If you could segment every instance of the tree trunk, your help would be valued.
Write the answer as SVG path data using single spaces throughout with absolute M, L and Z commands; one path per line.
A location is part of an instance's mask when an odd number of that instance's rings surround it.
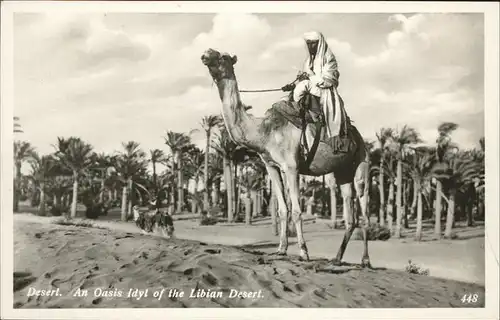
M 335 230 L 336 227 L 337 208 L 336 187 L 336 181 L 332 173 L 329 175 L 327 184 L 330 191 L 330 215 L 332 225 Z
M 314 210 L 313 209 L 315 200 L 314 198 L 315 194 L 313 190 L 313 194 L 308 198 L 307 202 L 306 211 L 306 215 L 309 216 L 313 215 L 314 214 Z
M 234 180 L 235 190 L 235 215 L 239 215 L 240 214 L 241 206 L 241 187 L 238 182 L 238 177 L 244 177 L 239 173 L 241 173 L 240 168 L 242 167 L 235 164 L 234 170 L 235 172 Z
M 206 131 L 206 144 L 205 149 L 204 170 L 204 186 L 205 184 L 204 192 L 203 209 L 208 212 L 209 208 L 209 203 L 208 182 L 208 165 L 209 161 L 210 141 L 211 131 L 210 129 Z
M 78 176 L 76 172 L 74 172 L 73 175 L 73 180 L 74 178 L 73 185 L 72 203 L 71 206 L 71 218 L 75 218 L 76 216 L 77 205 L 78 187 Z
M 193 198 L 191 201 L 191 212 L 192 214 L 196 214 L 197 212 L 198 207 L 196 199 Z
M 220 179 L 217 179 L 214 183 L 212 189 L 212 206 L 219 206 L 220 187 Z
M 422 205 L 422 193 L 420 192 L 418 192 L 417 198 L 418 196 L 417 205 L 417 220 L 416 235 L 416 239 L 417 241 L 421 241 L 422 235 L 422 216 L 423 210 Z
M 177 165 L 178 185 L 178 190 L 177 209 L 177 213 L 181 213 L 183 209 L 184 199 L 184 189 L 182 163 L 182 157 L 180 152 L 178 150 L 177 155 Z
M 387 219 L 387 226 L 391 232 L 392 234 L 393 230 L 393 221 L 394 201 L 394 180 L 393 182 L 391 178 L 388 192 L 387 211 L 386 215 Z
M 402 180 L 402 160 L 398 160 L 397 165 L 397 178 L 396 182 L 397 186 L 396 197 L 396 225 L 395 232 L 394 234 L 395 238 L 401 238 L 401 225 L 403 212 L 402 203 L 402 187 L 403 189 Z
M 250 225 L 251 224 L 252 214 L 252 202 L 253 202 L 249 192 L 247 189 L 246 194 L 244 199 L 245 213 L 245 223 L 246 225 Z M 254 205 L 255 207 L 255 202 Z
M 379 205 L 379 222 L 381 226 L 385 226 L 385 212 L 386 208 L 385 207 L 385 195 L 384 191 L 385 187 L 384 180 L 384 155 L 382 154 L 380 162 L 379 183 L 380 207 Z
M 455 210 L 455 190 L 451 190 L 449 198 L 448 209 L 446 221 L 446 225 L 444 237 L 448 239 L 452 239 L 452 232 L 454 220 Z
M 403 195 L 404 193 L 403 200 L 403 224 L 405 229 L 409 229 L 408 209 L 409 195 L 409 188 L 410 190 L 409 182 L 405 182 L 404 185 L 404 190 Z
M 257 217 L 258 213 L 258 205 L 257 207 L 258 199 L 258 194 L 257 190 L 251 190 L 250 193 L 252 205 L 252 217 Z
M 470 189 L 469 187 L 468 191 L 469 201 L 468 200 L 466 205 L 467 221 L 467 226 L 470 227 L 474 226 L 474 220 L 473 213 L 474 207 L 476 200 L 477 195 L 476 194 L 475 189 Z
M 40 196 L 39 211 L 40 215 L 44 216 L 45 214 L 45 190 L 44 192 L 45 187 L 43 183 L 41 183 L 40 188 Z
M 104 203 L 104 180 L 105 180 L 103 176 L 101 183 L 101 189 L 99 193 L 99 201 L 100 203 Z
M 21 172 L 21 168 L 22 164 L 19 162 L 17 162 L 15 167 L 16 167 L 15 179 L 14 188 L 14 212 L 18 212 L 19 210 L 20 191 L 21 179 L 22 177 Z
M 170 195 L 169 204 L 169 208 L 168 210 L 170 215 L 173 215 L 175 212 L 175 188 L 173 183 L 172 186 L 170 188 Z
M 233 195 L 232 199 L 233 203 L 233 212 L 234 216 L 233 217 L 239 214 L 238 191 L 238 185 L 237 181 L 238 175 L 237 168 L 237 164 L 233 162 L 231 169 L 232 185 L 232 189 Z
M 233 222 L 234 218 L 233 209 L 234 211 L 233 204 L 233 194 L 234 196 L 233 187 L 233 183 L 232 172 L 229 160 L 225 157 L 223 157 L 224 182 L 225 184 L 227 200 L 227 212 L 228 222 Z
M 320 215 L 324 218 L 326 206 L 326 201 L 325 194 L 326 188 L 325 175 L 323 175 L 322 178 L 322 187 L 321 198 L 321 202 L 322 208 L 321 206 L 321 211 Z
M 441 223 L 442 201 L 442 185 L 441 181 L 437 180 L 436 181 L 436 193 L 435 214 L 435 219 L 434 236 L 437 240 L 441 238 Z
M 418 182 L 414 181 L 413 186 L 413 195 L 411 208 L 410 213 L 410 218 L 413 219 L 416 217 L 417 211 L 416 213 L 417 208 L 417 204 L 419 195 L 418 194 L 417 183 Z
M 128 204 L 127 197 L 127 186 L 124 186 L 122 189 L 122 194 L 121 215 L 121 219 L 122 221 L 126 221 L 127 219 L 127 202 Z
M 257 210 L 258 214 L 259 214 L 263 215 L 264 197 L 264 189 L 260 189 L 258 192 L 258 195 L 257 200 L 258 198 L 257 206 Z

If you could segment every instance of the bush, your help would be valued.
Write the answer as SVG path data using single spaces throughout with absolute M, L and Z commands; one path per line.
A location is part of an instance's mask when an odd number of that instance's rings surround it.
M 96 219 L 100 216 L 102 215 L 106 215 L 107 213 L 108 208 L 102 203 L 97 203 L 89 206 L 88 205 L 85 213 L 86 218 L 91 219 Z
M 205 214 L 207 213 L 202 213 L 201 220 L 200 218 L 199 224 L 202 226 L 210 225 L 214 225 L 217 224 L 218 221 L 217 218 L 211 217 L 209 217 Z
M 68 208 L 66 208 L 61 205 L 55 205 L 57 206 L 52 206 L 50 209 L 50 214 L 53 216 L 60 216 L 65 212 L 67 212 Z
M 405 270 L 408 273 L 412 274 L 425 275 L 429 275 L 430 273 L 429 269 L 424 269 L 419 266 L 416 264 L 414 264 L 410 259 L 408 262 L 408 265 L 406 265 Z
M 378 240 L 383 241 L 390 239 L 391 235 L 391 234 L 390 230 L 386 227 L 381 226 L 378 224 L 370 224 L 367 231 L 368 237 L 368 241 L 374 241 Z M 363 240 L 363 235 L 362 228 L 356 228 L 352 236 L 352 240 Z

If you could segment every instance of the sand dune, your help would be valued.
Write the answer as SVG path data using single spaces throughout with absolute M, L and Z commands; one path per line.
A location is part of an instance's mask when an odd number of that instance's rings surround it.
M 382 307 L 484 307 L 484 287 L 476 285 L 424 276 L 414 275 L 392 270 L 370 270 L 351 265 L 332 267 L 322 260 L 302 262 L 295 257 L 278 257 L 228 246 L 212 245 L 186 240 L 170 240 L 157 237 L 99 229 L 16 221 L 14 227 L 15 272 L 14 287 L 14 306 L 20 308 L 151 307 Z M 477 292 L 481 299 L 474 305 L 463 305 L 460 300 L 463 294 Z M 30 288 L 53 290 L 59 295 L 51 296 L 27 296 Z M 141 298 L 127 296 L 130 289 L 148 290 L 147 295 Z M 169 297 L 168 292 L 174 289 L 184 293 L 184 297 Z M 199 294 L 205 293 L 208 297 L 189 298 L 192 289 Z M 244 292 L 256 297 L 242 298 L 229 296 Z M 154 291 L 165 289 L 161 299 L 154 297 Z M 87 290 L 88 296 L 73 296 L 82 291 Z

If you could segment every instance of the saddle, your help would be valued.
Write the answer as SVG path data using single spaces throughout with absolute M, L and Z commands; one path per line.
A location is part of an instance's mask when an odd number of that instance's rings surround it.
M 330 146 L 335 154 L 342 153 L 347 153 L 353 150 L 356 146 L 351 133 L 351 122 L 347 115 L 340 134 L 333 137 L 327 137 L 322 133 L 326 127 L 325 119 L 320 104 L 319 98 L 309 94 L 307 94 L 298 102 L 293 101 L 293 93 L 290 93 L 288 100 L 282 100 L 273 104 L 272 108 L 295 126 L 302 131 L 302 139 L 303 151 L 307 156 L 306 164 L 309 165 L 314 157 L 320 142 L 324 142 Z M 305 132 L 310 124 L 314 127 L 314 139 L 312 144 L 309 148 L 307 141 Z

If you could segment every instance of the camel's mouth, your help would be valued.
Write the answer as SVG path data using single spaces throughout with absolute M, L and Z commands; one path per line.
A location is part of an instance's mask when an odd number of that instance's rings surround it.
M 208 49 L 202 54 L 201 59 L 203 64 L 207 66 L 213 66 L 220 56 L 220 53 L 212 49 Z
M 202 63 L 206 66 L 207 66 L 211 63 L 210 62 L 209 58 L 204 55 L 201 56 Z

